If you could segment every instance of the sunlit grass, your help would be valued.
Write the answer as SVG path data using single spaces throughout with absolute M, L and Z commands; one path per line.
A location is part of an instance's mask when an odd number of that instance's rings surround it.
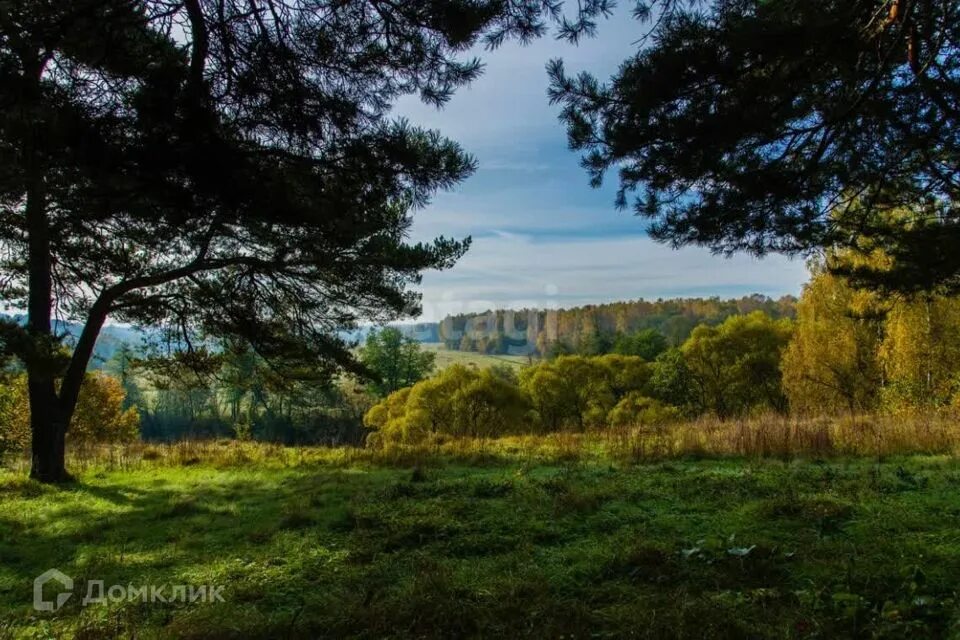
M 25 479 L 23 470 L 0 473 L 0 637 L 452 637 L 502 635 L 506 637 L 872 637 L 928 637 L 946 634 L 955 622 L 955 576 L 960 574 L 960 543 L 955 522 L 960 510 L 960 463 L 951 455 L 780 459 L 757 457 L 636 459 L 596 436 L 557 435 L 482 442 L 450 441 L 410 450 L 297 449 L 250 443 L 202 442 L 91 450 L 70 462 L 79 475 L 74 485 L 50 488 Z M 127 585 L 169 584 L 224 585 L 224 603 L 116 603 L 80 606 L 88 580 Z M 77 579 L 76 595 L 55 615 L 31 610 L 32 579 L 52 566 Z

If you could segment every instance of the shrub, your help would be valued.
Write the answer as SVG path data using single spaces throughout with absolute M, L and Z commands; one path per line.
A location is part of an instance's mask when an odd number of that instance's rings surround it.
M 679 421 L 682 416 L 678 408 L 666 405 L 654 399 L 645 396 L 638 392 L 633 392 L 622 398 L 610 412 L 608 421 L 611 426 L 651 426 L 671 423 Z
M 478 372 L 456 364 L 436 376 L 394 393 L 368 411 L 365 417 L 366 426 L 378 430 L 379 434 L 372 442 L 383 443 L 387 441 L 417 443 L 440 434 L 486 437 L 526 431 L 529 402 L 517 387 L 494 372 L 486 370 Z
M 564 356 L 523 369 L 518 379 L 508 372 L 494 369 L 477 370 L 458 365 L 450 367 L 433 377 L 390 395 L 367 412 L 364 419 L 366 427 L 377 430 L 378 436 L 367 441 L 372 445 L 382 446 L 390 442 L 421 443 L 442 435 L 486 438 L 517 434 L 607 427 L 616 408 L 618 424 L 636 423 L 651 424 L 673 420 L 679 411 L 649 398 L 651 367 L 641 357 L 610 354 L 602 356 Z
M 452 402 L 454 409 L 453 434 L 475 437 L 493 437 L 526 431 L 529 402 L 525 395 L 514 385 L 504 380 L 488 370 L 482 370 L 478 377 L 461 388 L 453 395 Z
M 0 382 L 0 457 L 10 454 L 22 452 L 29 447 L 31 434 L 30 430 L 26 384 L 23 376 L 11 376 Z
M 624 396 L 634 392 L 645 392 L 650 382 L 650 367 L 641 357 L 610 354 L 596 357 L 574 356 L 561 356 L 553 360 L 541 363 L 522 372 L 520 382 L 521 388 L 529 397 L 539 423 L 545 430 L 552 431 L 567 428 L 582 430 L 592 427 L 602 427 L 608 425 L 608 414 Z
M 117 379 L 103 373 L 95 372 L 87 375 L 83 383 L 77 405 L 68 432 L 68 439 L 74 443 L 84 444 L 106 442 L 131 442 L 139 437 L 139 413 L 135 407 L 123 408 L 125 394 L 122 385 Z M 30 414 L 26 375 L 11 376 L 0 385 L 0 454 L 27 450 L 30 440 Z

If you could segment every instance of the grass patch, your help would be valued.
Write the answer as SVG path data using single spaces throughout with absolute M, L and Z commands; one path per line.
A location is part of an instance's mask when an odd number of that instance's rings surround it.
M 90 467 L 80 472 L 76 484 L 56 489 L 35 484 L 14 472 L 0 472 L 0 638 L 15 637 L 366 637 L 678 637 L 682 638 L 805 637 L 945 637 L 957 631 L 956 576 L 960 574 L 960 543 L 956 524 L 960 511 L 960 462 L 950 457 L 834 458 L 829 461 L 734 459 L 632 463 L 590 454 L 578 460 L 500 456 L 472 466 L 459 456 L 440 453 L 427 464 L 366 459 L 344 460 L 341 454 L 280 451 L 265 456 L 253 446 L 244 456 L 254 462 L 234 466 L 196 452 L 171 453 L 157 448 L 137 469 Z M 82 606 L 81 599 L 92 580 L 121 585 L 223 585 L 223 602 L 112 602 Z M 54 566 L 75 578 L 75 595 L 57 613 L 36 613 L 31 606 L 33 578 Z
M 439 371 L 455 364 L 471 367 L 486 368 L 493 366 L 509 366 L 518 370 L 524 366 L 530 364 L 530 360 L 527 356 L 498 354 L 485 354 L 474 352 L 469 352 L 447 349 L 443 343 L 421 343 L 420 346 L 423 350 L 433 352 L 435 356 L 435 369 Z

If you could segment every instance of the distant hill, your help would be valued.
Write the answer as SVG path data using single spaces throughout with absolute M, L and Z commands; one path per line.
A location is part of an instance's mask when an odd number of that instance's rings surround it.
M 129 326 L 110 324 L 104 326 L 95 345 L 94 352 L 89 365 L 89 369 L 99 369 L 125 344 L 135 348 L 140 348 L 152 332 Z M 53 331 L 57 334 L 64 334 L 66 343 L 72 346 L 79 337 L 82 331 L 82 324 L 71 322 L 54 321 Z M 27 318 L 26 314 L 2 314 L 21 324 L 26 324 Z
M 110 358 L 125 344 L 136 349 L 142 349 L 148 340 L 158 335 L 158 329 L 144 329 L 127 325 L 107 324 L 102 329 L 95 346 L 93 355 L 88 368 L 94 370 L 101 369 Z M 394 325 L 406 335 L 420 342 L 433 343 L 439 342 L 439 323 L 428 323 L 404 324 Z M 66 335 L 65 342 L 72 346 L 82 333 L 82 325 L 78 323 L 55 321 L 53 332 Z M 349 341 L 363 342 L 374 327 L 359 327 L 356 331 L 342 331 L 340 336 Z M 26 324 L 27 318 L 26 314 L 1 314 L 21 324 Z
M 439 325 L 440 340 L 450 349 L 483 353 L 521 355 L 546 353 L 558 343 L 570 352 L 591 352 L 591 344 L 608 343 L 618 335 L 624 335 L 647 329 L 659 331 L 671 345 L 680 345 L 698 324 L 718 324 L 730 316 L 761 310 L 774 318 L 795 317 L 797 299 L 793 295 L 774 299 L 758 294 L 737 299 L 703 298 L 659 299 L 655 301 L 636 300 L 553 310 L 528 309 L 516 310 L 496 310 L 482 313 L 447 316 Z

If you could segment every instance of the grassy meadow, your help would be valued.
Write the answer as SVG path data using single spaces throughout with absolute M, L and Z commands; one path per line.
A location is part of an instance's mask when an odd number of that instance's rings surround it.
M 221 441 L 100 448 L 74 454 L 75 484 L 57 487 L 27 481 L 22 465 L 0 472 L 0 638 L 150 638 L 421 637 L 892 638 L 946 637 L 957 632 L 957 577 L 960 571 L 960 461 L 949 451 L 888 456 L 844 455 L 837 448 L 822 455 L 707 455 L 692 448 L 642 457 L 621 442 L 560 435 L 485 441 L 453 441 L 420 448 L 386 450 L 301 448 Z M 90 580 L 119 585 L 223 585 L 223 602 L 114 602 L 81 606 Z M 52 566 L 75 578 L 74 596 L 56 613 L 37 613 L 31 606 L 32 580 Z
M 454 364 L 484 368 L 496 365 L 505 365 L 513 367 L 518 370 L 531 362 L 527 356 L 512 355 L 486 354 L 447 349 L 443 343 L 420 343 L 421 348 L 435 354 L 435 371 L 440 371 Z

